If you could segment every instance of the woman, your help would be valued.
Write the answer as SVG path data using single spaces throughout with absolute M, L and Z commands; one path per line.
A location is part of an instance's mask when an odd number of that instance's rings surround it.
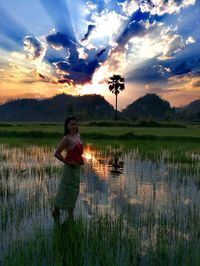
M 59 217 L 60 213 L 59 209 L 68 210 L 68 215 L 69 219 L 73 219 L 73 213 L 77 197 L 79 193 L 80 175 L 80 166 L 84 164 L 82 156 L 83 152 L 83 146 L 80 139 L 80 135 L 78 132 L 78 120 L 74 116 L 70 116 L 65 120 L 64 133 L 64 137 L 59 145 L 56 150 L 54 154 L 55 157 L 64 163 L 63 173 L 56 196 L 54 202 L 54 208 L 51 215 L 55 218 Z M 65 149 L 67 153 L 65 157 L 61 153 L 62 153 Z

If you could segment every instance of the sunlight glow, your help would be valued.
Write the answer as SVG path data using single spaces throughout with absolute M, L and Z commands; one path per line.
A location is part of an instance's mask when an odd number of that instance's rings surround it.
M 91 145 L 87 145 L 84 149 L 83 158 L 87 160 L 85 161 L 93 161 L 93 162 L 97 161 L 96 157 L 95 156 L 95 152 L 93 151 L 92 150 L 90 146 Z
M 108 102 L 114 105 L 114 97 L 109 91 L 107 81 L 114 74 L 122 75 L 126 82 L 126 88 L 120 95 L 118 108 L 124 108 L 139 96 L 153 92 L 153 88 L 166 99 L 170 99 L 170 103 L 178 102 L 178 95 L 181 102 L 185 96 L 184 103 L 199 96 L 199 82 L 198 78 L 200 63 L 198 59 L 199 49 L 199 29 L 200 21 L 199 16 L 200 6 L 199 2 L 194 0 L 172 1 L 166 2 L 162 0 L 142 1 L 134 0 L 114 1 L 110 0 L 100 1 L 93 0 L 81 1 L 51 1 L 45 0 L 31 1 L 21 0 L 19 5 L 17 1 L 11 0 L 0 3 L 0 14 L 1 18 L 0 29 L 0 101 L 16 98 L 29 97 L 50 97 L 58 93 L 63 93 L 75 95 L 96 94 L 103 95 Z M 161 19 L 160 15 L 164 15 Z
M 107 90 L 107 88 L 106 84 L 89 83 L 82 85 L 78 85 L 76 86 L 77 90 L 81 95 L 88 94 L 98 94 L 105 95 L 105 94 Z
M 109 44 L 113 44 L 115 41 L 115 40 L 121 31 L 122 32 L 124 27 L 123 26 L 126 18 L 121 15 L 117 14 L 115 11 L 111 11 L 113 12 L 107 13 L 102 14 L 104 15 L 98 16 L 95 14 L 94 13 L 93 18 L 96 24 L 96 27 L 92 33 L 90 37 L 90 39 L 99 39 L 100 44 L 105 38 L 107 44 L 107 39 L 109 42 Z

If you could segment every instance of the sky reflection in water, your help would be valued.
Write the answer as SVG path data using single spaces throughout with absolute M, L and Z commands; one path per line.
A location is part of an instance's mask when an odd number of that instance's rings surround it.
M 107 212 L 113 216 L 123 213 L 124 219 L 129 219 L 130 215 L 138 219 L 150 213 L 165 213 L 170 221 L 170 219 L 176 211 L 177 217 L 183 218 L 189 210 L 195 210 L 200 214 L 200 208 L 198 204 L 200 200 L 199 188 L 195 181 L 199 175 L 198 171 L 193 171 L 189 165 L 182 169 L 180 164 L 176 164 L 167 157 L 161 156 L 158 160 L 142 159 L 137 149 L 112 148 L 111 146 L 106 146 L 101 149 L 95 149 L 88 145 L 84 149 L 85 164 L 82 168 L 80 186 L 80 191 L 75 210 L 75 216 L 83 215 L 86 219 L 90 219 L 96 212 L 101 213 Z M 51 229 L 53 225 L 53 220 L 51 216 L 51 208 L 54 197 L 58 188 L 58 184 L 62 173 L 62 164 L 53 157 L 54 147 L 49 147 L 29 146 L 22 148 L 15 148 L 4 145 L 0 145 L 0 193 L 1 203 L 0 216 L 2 223 L 0 237 L 3 252 L 7 251 L 13 240 L 21 239 L 25 238 L 27 234 L 33 233 L 37 228 L 41 228 L 45 231 Z

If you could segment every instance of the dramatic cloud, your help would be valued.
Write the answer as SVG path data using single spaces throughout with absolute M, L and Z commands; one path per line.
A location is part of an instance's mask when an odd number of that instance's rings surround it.
M 109 54 L 105 62 L 101 63 L 100 67 L 97 69 L 96 70 L 93 76 L 93 80 L 92 80 L 95 84 L 98 83 L 107 83 L 108 78 L 113 74 L 116 73 L 123 75 L 124 75 L 127 64 L 127 51 L 125 47 L 122 47 L 118 46 L 114 48 L 113 48 Z
M 126 80 L 130 82 L 131 81 L 145 83 L 151 83 L 159 81 L 165 81 L 170 77 L 171 73 L 170 69 L 163 66 L 150 60 L 148 64 L 146 61 L 146 64 L 140 68 L 138 68 L 129 73 L 127 73 L 127 77 Z
M 123 32 L 117 40 L 117 43 L 121 46 L 122 46 L 128 43 L 129 40 L 135 36 L 139 37 L 144 35 L 146 30 L 145 24 L 140 22 L 132 21 L 131 21 L 128 26 Z
M 88 30 L 84 37 L 84 38 L 81 39 L 81 42 L 83 42 L 87 40 L 88 40 L 88 38 L 94 29 L 95 29 L 95 25 L 89 25 L 88 28 Z
M 57 71 L 56 72 L 59 83 L 63 83 L 66 82 L 66 84 L 76 84 L 84 83 L 90 81 L 95 68 L 97 67 L 98 63 L 96 60 L 91 62 L 86 60 L 88 58 L 87 54 L 82 47 L 79 46 L 68 38 L 67 35 L 58 32 L 54 32 L 46 37 L 46 39 L 49 46 L 57 50 L 62 49 L 68 50 L 67 51 L 68 55 L 67 53 L 66 59 L 68 60 L 59 61 L 55 60 L 54 63 L 52 58 L 52 64 L 56 67 Z
M 193 77 L 191 73 L 187 73 L 189 74 L 177 75 L 175 75 L 171 77 L 168 78 L 168 83 L 171 85 L 184 84 L 189 82 Z
M 67 35 L 59 32 L 53 32 L 46 36 L 46 40 L 49 46 L 56 50 L 59 50 L 65 48 L 75 49 L 76 48 L 76 44 L 71 40 L 70 39 Z
M 132 1 L 129 0 L 122 3 L 119 3 L 119 6 L 121 6 L 123 11 L 127 16 L 131 16 L 137 9 L 138 11 L 139 6 L 137 1 L 136 0 L 132 0 Z
M 171 27 L 167 27 L 162 23 L 153 23 L 151 24 L 147 22 L 131 22 L 128 26 L 124 31 L 118 40 L 118 46 L 112 49 L 107 59 L 104 64 L 102 64 L 95 74 L 102 73 L 102 69 L 106 72 L 113 73 L 117 71 L 122 74 L 126 73 L 127 80 L 130 80 L 140 82 L 153 82 L 157 80 L 165 80 L 170 76 L 171 68 L 166 66 L 166 67 L 161 64 L 153 62 L 152 65 L 148 65 L 148 60 L 152 58 L 156 58 L 164 60 L 170 59 L 184 48 L 184 44 L 182 39 L 180 35 L 174 33 L 170 28 Z M 136 66 L 139 62 L 143 64 L 140 68 L 136 68 Z M 108 74 L 107 76 L 105 72 L 105 77 L 107 78 Z
M 0 51 L 1 55 L 0 66 L 0 85 L 9 82 L 17 87 L 21 84 L 33 88 L 35 92 L 42 89 L 53 87 L 57 90 L 61 89 L 76 93 L 89 93 L 98 92 L 107 95 L 107 79 L 114 74 L 122 74 L 128 84 L 121 97 L 126 93 L 126 102 L 130 97 L 135 97 L 138 90 L 138 96 L 146 92 L 145 86 L 149 86 L 149 91 L 167 95 L 172 98 L 173 93 L 181 97 L 182 89 L 186 95 L 188 89 L 191 97 L 198 94 L 199 85 L 200 65 L 199 47 L 200 3 L 194 0 L 121 0 L 117 1 L 111 0 L 68 1 L 62 0 L 49 0 L 31 1 L 25 8 L 30 8 L 26 13 L 22 6 L 18 7 L 14 0 L 9 0 L 8 3 L 0 5 L 0 14 L 2 19 L 0 23 Z M 29 15 L 32 10 L 37 10 L 41 16 L 36 17 L 32 24 L 32 16 Z M 8 5 L 8 9 L 4 11 L 1 7 Z M 136 86 L 128 91 L 128 86 Z M 31 31 L 26 30 L 27 24 Z M 15 16 L 10 15 L 15 11 Z
M 97 60 L 87 63 L 80 59 L 79 61 L 76 65 L 72 65 L 65 61 L 54 63 L 55 67 L 58 69 L 58 73 L 61 73 L 59 72 L 61 69 L 62 73 L 62 79 L 67 79 L 69 83 L 78 84 L 86 83 L 90 81 L 94 72 L 98 65 L 98 61 Z
M 123 32 L 124 27 L 126 27 L 125 22 L 126 24 L 127 18 L 122 15 L 117 13 L 118 12 L 113 11 L 107 12 L 105 11 L 100 14 L 93 14 L 91 19 L 95 27 L 92 27 L 92 30 L 90 30 L 90 34 L 87 38 L 88 42 L 88 44 L 94 44 L 94 45 L 98 43 L 98 46 L 105 46 L 109 45 L 113 46 L 116 42 L 117 37 Z
M 48 45 L 52 48 L 58 51 L 62 50 L 66 50 L 68 54 L 64 60 L 57 60 L 53 61 L 52 55 L 50 58 L 51 62 L 56 68 L 56 74 L 58 78 L 64 82 L 67 78 L 67 83 L 78 84 L 84 83 L 91 82 L 93 74 L 104 61 L 106 61 L 110 50 L 115 43 L 112 42 L 115 40 L 117 36 L 115 30 L 119 31 L 120 26 L 123 19 L 123 17 L 113 12 L 107 14 L 103 14 L 99 17 L 94 16 L 95 25 L 89 25 L 86 33 L 83 39 L 77 44 L 72 41 L 64 34 L 57 32 L 53 32 L 45 37 Z M 101 37 L 103 40 L 101 45 L 95 46 L 97 39 Z M 113 24 L 111 23 L 116 22 L 114 27 L 110 28 L 108 26 Z M 108 43 L 112 43 L 113 45 L 108 46 Z M 48 55 L 45 59 L 49 60 Z M 103 43 L 105 43 L 106 47 L 104 47 Z M 93 40 L 95 40 L 95 42 L 93 45 Z
M 82 47 L 78 48 L 77 49 L 79 56 L 80 59 L 87 59 L 88 55 L 85 51 L 86 50 Z
M 182 36 L 174 32 L 171 28 L 163 23 L 159 22 L 155 22 L 151 24 L 147 22 L 145 24 L 143 21 L 143 28 L 144 26 L 143 35 L 141 32 L 141 36 L 135 36 L 130 39 L 129 46 L 130 52 L 134 58 L 148 58 L 157 57 L 162 60 L 166 60 L 169 59 L 179 52 L 185 48 L 184 42 Z
M 167 34 L 165 38 L 164 37 L 165 42 L 165 46 L 164 47 L 162 56 L 160 56 L 160 59 L 166 60 L 172 57 L 177 53 L 184 49 L 185 45 L 184 44 L 183 38 L 179 35 L 175 34 Z
M 183 61 L 183 62 L 176 66 L 172 71 L 174 75 L 181 75 L 191 72 L 191 69 L 187 66 L 187 62 L 185 61 Z
M 91 14 L 91 12 L 93 12 L 97 11 L 97 5 L 95 4 L 91 1 L 87 1 L 85 5 L 82 7 L 82 11 L 87 15 Z
M 129 25 L 125 30 L 118 40 L 120 46 L 124 46 L 127 50 L 127 61 L 129 64 L 132 63 L 132 66 L 136 62 L 138 63 L 148 59 L 156 57 L 161 60 L 167 60 L 171 58 L 184 49 L 185 47 L 183 40 L 181 36 L 173 32 L 171 28 L 159 22 L 150 23 L 148 22 L 134 22 Z M 130 26 L 134 25 L 134 27 Z
M 32 36 L 26 36 L 24 40 L 24 49 L 28 58 L 32 60 L 37 60 L 41 61 L 43 58 L 45 54 L 46 50 L 46 46 L 38 39 Z
M 137 1 L 142 12 L 150 12 L 150 14 L 154 15 L 158 15 L 160 16 L 166 14 L 166 13 L 171 14 L 180 12 L 181 9 L 195 4 L 195 0 L 172 0 L 168 1 L 164 0 L 159 0 L 143 1 L 139 1 L 139 0 Z

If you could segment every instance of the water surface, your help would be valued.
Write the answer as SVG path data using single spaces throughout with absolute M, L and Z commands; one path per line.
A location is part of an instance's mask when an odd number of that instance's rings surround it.
M 130 224 L 139 223 L 143 219 L 150 216 L 159 217 L 163 215 L 168 222 L 176 220 L 180 228 L 180 234 L 184 234 L 186 238 L 191 239 L 194 232 L 187 228 L 188 222 L 194 230 L 193 223 L 195 219 L 199 219 L 200 215 L 200 195 L 199 191 L 200 187 L 200 174 L 199 169 L 200 161 L 200 157 L 198 153 L 191 153 L 186 155 L 192 159 L 189 164 L 178 162 L 165 150 L 156 158 L 144 158 L 137 149 L 126 149 L 122 147 L 114 148 L 108 145 L 98 149 L 91 146 L 87 145 L 84 150 L 85 165 L 81 168 L 80 191 L 75 210 L 75 217 L 82 216 L 86 221 L 98 213 L 107 213 L 114 217 L 122 214 L 124 220 L 128 220 Z M 34 234 L 38 230 L 48 233 L 53 227 L 53 220 L 51 216 L 51 209 L 53 205 L 53 200 L 57 190 L 62 173 L 63 164 L 53 157 L 54 147 L 30 145 L 25 147 L 9 147 L 9 145 L 0 145 L 0 197 L 1 201 L 0 214 L 1 223 L 0 234 L 1 249 L 3 256 L 11 249 L 14 241 L 19 241 L 23 242 L 27 235 Z M 63 222 L 67 214 L 63 210 L 61 219 Z

